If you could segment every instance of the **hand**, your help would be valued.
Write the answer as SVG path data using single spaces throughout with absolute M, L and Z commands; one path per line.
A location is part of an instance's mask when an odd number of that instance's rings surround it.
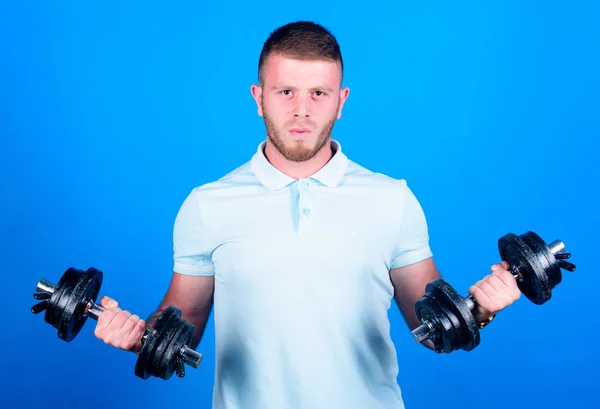
M 94 334 L 97 338 L 102 339 L 105 343 L 121 349 L 138 353 L 141 349 L 142 344 L 141 339 L 146 327 L 146 322 L 138 316 L 126 311 L 119 309 L 117 301 L 105 296 L 101 298 L 100 303 L 106 310 L 99 316 Z
M 477 303 L 476 311 L 474 312 L 475 318 L 478 322 L 484 322 L 501 310 L 510 305 L 520 297 L 521 293 L 517 285 L 517 281 L 509 270 L 510 266 L 506 261 L 491 266 L 492 274 L 486 276 L 469 288 L 468 292 L 474 297 Z

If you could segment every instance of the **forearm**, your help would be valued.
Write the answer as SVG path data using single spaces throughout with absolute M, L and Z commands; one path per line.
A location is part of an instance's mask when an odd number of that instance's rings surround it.
M 194 332 L 191 344 L 188 346 L 193 349 L 196 349 L 202 338 L 208 322 L 212 308 L 212 304 L 205 308 L 201 309 L 182 310 L 182 314 L 181 318 L 190 324 L 194 327 Z M 157 310 L 150 315 L 146 321 L 146 327 L 152 327 L 158 318 L 167 306 L 168 305 L 161 305 Z
M 194 326 L 194 335 L 193 335 L 191 348 L 196 349 L 200 342 L 203 337 L 212 308 L 210 306 L 209 308 L 198 312 L 195 314 L 186 314 L 184 319 L 188 322 Z

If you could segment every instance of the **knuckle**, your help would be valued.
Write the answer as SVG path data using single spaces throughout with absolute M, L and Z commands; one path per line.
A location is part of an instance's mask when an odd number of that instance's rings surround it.
M 127 350 L 131 349 L 136 345 L 137 341 L 138 340 L 133 339 L 129 339 L 125 342 L 124 343 L 124 349 L 128 349 Z
M 481 290 L 478 285 L 473 285 L 468 289 L 468 293 L 476 297 L 476 296 Z
M 120 317 L 120 319 L 125 320 L 127 320 L 132 314 L 129 312 L 125 310 L 122 310 L 118 313 Z
M 104 325 L 112 320 L 115 314 L 116 313 L 112 310 L 107 309 L 101 314 L 100 315 L 98 319 L 98 324 L 100 325 Z
M 121 327 L 127 320 L 131 314 L 126 311 L 119 311 L 119 312 L 115 314 L 114 318 L 112 319 L 112 323 L 113 323 L 115 327 Z
M 495 285 L 499 286 L 503 286 L 505 282 L 505 278 L 504 278 L 500 275 L 493 277 L 493 281 Z M 501 273 L 502 275 L 504 274 L 502 273 Z

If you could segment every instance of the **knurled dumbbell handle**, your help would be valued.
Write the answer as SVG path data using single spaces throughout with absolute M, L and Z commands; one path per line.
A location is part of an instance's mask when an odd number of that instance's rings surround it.
M 183 362 L 197 369 L 202 359 L 202 355 L 186 345 L 180 350 L 180 356 Z M 99 317 L 105 310 L 105 308 L 91 300 L 89 300 L 84 310 L 84 315 L 97 321 Z M 38 293 L 46 293 L 51 294 L 56 290 L 56 285 L 46 280 L 43 279 L 38 282 L 37 289 Z M 146 328 L 144 335 L 142 339 L 146 338 L 146 334 L 150 332 L 150 328 Z
M 86 309 L 85 314 L 89 317 L 95 320 L 98 320 L 99 316 L 105 311 L 105 308 L 100 305 L 90 301 L 87 306 Z

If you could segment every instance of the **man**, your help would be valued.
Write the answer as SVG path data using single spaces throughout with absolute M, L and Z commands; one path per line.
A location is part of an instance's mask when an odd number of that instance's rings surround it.
M 424 213 L 405 181 L 372 172 L 347 159 L 339 142 L 330 138 L 335 121 L 340 118 L 350 90 L 343 87 L 343 61 L 337 40 L 322 26 L 309 22 L 295 22 L 276 29 L 266 41 L 259 60 L 259 84 L 250 87 L 260 115 L 264 117 L 267 137 L 248 162 L 216 181 L 194 188 L 182 205 L 174 225 L 174 275 L 157 313 L 170 304 L 181 308 L 184 318 L 196 327 L 193 347 L 198 346 L 214 303 L 216 365 L 213 408 L 272 408 L 363 409 L 404 408 L 397 380 L 398 371 L 395 347 L 390 337 L 387 312 L 394 298 L 411 330 L 419 324 L 413 306 L 424 293 L 425 285 L 440 275 L 433 261 Z M 505 262 L 492 267 L 493 272 L 468 289 L 478 302 L 477 319 L 484 322 L 521 295 Z M 109 344 L 131 351 L 139 351 L 142 332 L 148 322 L 118 308 L 116 301 L 104 297 L 101 302 L 107 309 L 99 318 L 95 334 Z

